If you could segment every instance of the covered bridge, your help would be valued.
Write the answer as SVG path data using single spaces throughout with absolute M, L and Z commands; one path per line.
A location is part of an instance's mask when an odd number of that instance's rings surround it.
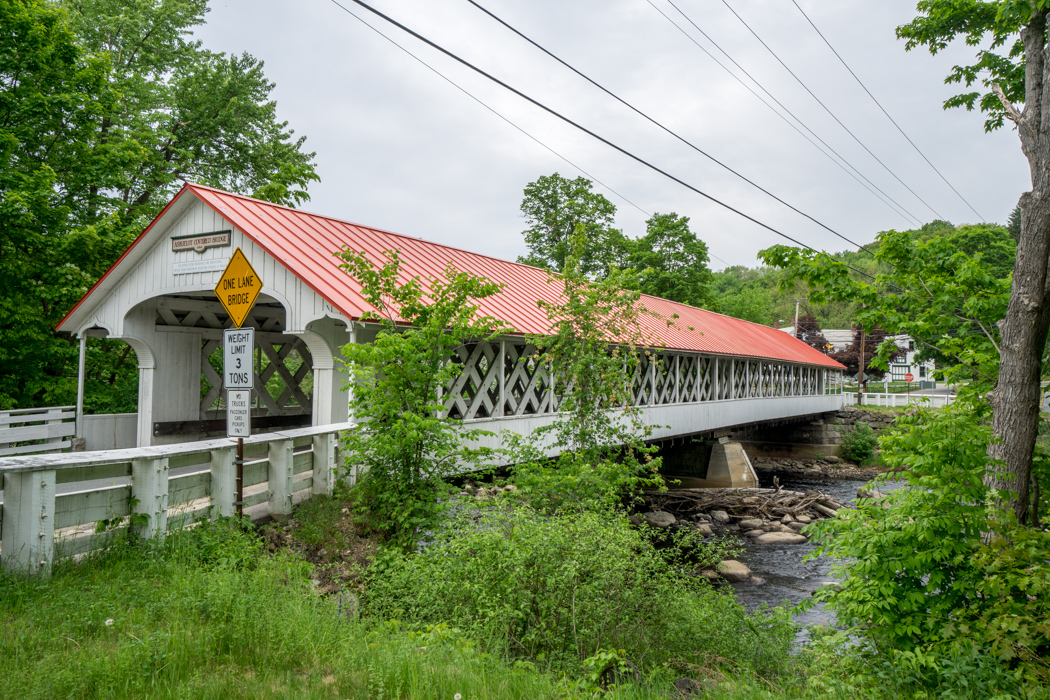
M 123 340 L 135 350 L 139 371 L 138 414 L 84 417 L 78 398 L 78 433 L 88 450 L 184 442 L 224 434 L 223 392 L 216 366 L 223 329 L 231 324 L 212 290 L 235 249 L 240 248 L 263 280 L 263 290 L 245 325 L 255 327 L 258 346 L 253 416 L 256 432 L 299 426 L 341 423 L 348 420 L 348 401 L 339 359 L 341 345 L 372 340 L 378 328 L 359 319 L 372 308 L 362 297 L 357 282 L 340 269 L 337 253 L 346 245 L 382 264 L 386 251 L 398 249 L 406 275 L 441 276 L 447 265 L 503 283 L 504 292 L 479 302 L 483 312 L 502 319 L 523 334 L 460 349 L 466 370 L 449 392 L 450 415 L 463 419 L 509 421 L 504 427 L 524 432 L 557 409 L 549 369 L 528 359 L 535 352 L 523 335 L 545 333 L 548 320 L 535 301 L 556 301 L 561 290 L 544 270 L 188 183 L 61 322 L 57 328 L 83 339 L 93 335 Z M 637 377 L 634 396 L 662 437 L 697 433 L 706 429 L 817 413 L 838 408 L 837 383 L 842 366 L 799 340 L 771 328 L 654 297 L 644 297 L 644 306 L 664 318 L 643 317 L 647 336 L 658 338 L 663 345 Z M 664 319 L 676 315 L 679 322 L 669 328 Z

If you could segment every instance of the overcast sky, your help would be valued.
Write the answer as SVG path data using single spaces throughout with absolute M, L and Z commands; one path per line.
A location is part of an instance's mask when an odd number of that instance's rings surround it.
M 509 259 L 524 253 L 520 207 L 524 185 L 542 175 L 589 176 L 618 209 L 617 224 L 631 238 L 644 234 L 646 218 L 653 212 L 685 214 L 711 251 L 713 270 L 729 264 L 756 265 L 756 251 L 784 240 L 612 150 L 346 1 L 341 2 L 537 140 L 525 135 L 327 0 L 216 0 L 198 35 L 211 50 L 250 53 L 264 60 L 279 113 L 315 152 L 321 182 L 311 185 L 308 210 Z M 872 194 L 734 79 L 655 9 L 664 11 L 726 65 L 733 66 L 665 0 L 477 0 L 482 5 L 573 66 L 788 203 L 853 240 L 868 243 L 879 230 L 913 228 L 917 225 Z M 790 0 L 725 0 L 860 140 L 927 204 L 908 191 L 819 106 L 720 0 L 672 0 L 682 11 L 817 135 L 921 223 L 942 217 L 956 224 L 981 220 L 932 170 L 862 90 Z M 800 6 L 906 133 L 986 221 L 1003 223 L 1030 182 L 1014 129 L 985 134 L 981 113 L 941 109 L 954 90 L 942 82 L 953 64 L 971 60 L 973 48 L 952 47 L 934 58 L 919 48 L 907 53 L 893 30 L 914 17 L 915 0 L 798 0 Z M 462 0 L 372 0 L 376 7 L 547 105 L 710 195 L 812 246 L 837 252 L 849 245 L 750 186 L 615 102 Z

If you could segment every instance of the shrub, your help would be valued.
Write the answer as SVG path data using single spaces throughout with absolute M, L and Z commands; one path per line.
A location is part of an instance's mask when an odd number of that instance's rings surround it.
M 397 250 L 387 251 L 388 260 L 380 267 L 363 255 L 344 247 L 340 254 L 345 262 L 340 266 L 361 285 L 361 294 L 377 311 L 362 316 L 382 326 L 372 343 L 350 343 L 342 349 L 350 373 L 351 411 L 359 429 L 344 433 L 343 452 L 347 464 L 356 464 L 365 474 L 352 494 L 360 511 L 368 515 L 372 526 L 402 546 L 411 547 L 420 533 L 436 523 L 447 488 L 446 479 L 460 471 L 463 464 L 476 464 L 487 457 L 487 449 L 469 447 L 472 441 L 489 433 L 473 430 L 447 418 L 449 388 L 464 369 L 461 363 L 449 362 L 458 347 L 471 340 L 485 340 L 508 329 L 500 322 L 479 312 L 477 301 L 499 293 L 501 286 L 484 278 L 458 271 L 449 263 L 442 278 L 405 277 Z
M 1050 533 L 1018 526 L 1010 514 L 997 508 L 998 497 L 981 481 L 989 467 L 987 448 L 991 433 L 978 411 L 956 403 L 940 412 L 922 410 L 900 419 L 897 429 L 882 439 L 883 456 L 891 466 L 898 467 L 909 484 L 876 501 L 866 501 L 815 528 L 820 547 L 814 552 L 842 559 L 836 573 L 846 576 L 839 589 L 820 591 L 814 600 L 827 599 L 841 620 L 865 635 L 884 658 L 896 652 L 938 678 L 961 667 L 971 649 L 986 650 L 1007 669 L 1014 669 L 1018 675 L 1043 682 L 1050 680 L 1050 550 Z
M 685 565 L 691 548 L 698 545 L 700 557 L 719 558 L 723 552 L 702 549 L 690 532 L 664 551 L 658 551 L 621 517 L 592 512 L 546 516 L 523 507 L 514 510 L 490 512 L 477 523 L 467 517 L 444 533 L 436 543 L 414 556 L 391 550 L 376 560 L 367 574 L 368 610 L 372 615 L 417 624 L 454 623 L 491 650 L 559 672 L 582 674 L 584 660 L 604 649 L 616 648 L 644 669 L 664 664 L 698 665 L 718 659 L 768 672 L 777 668 L 786 657 L 793 631 L 785 615 L 748 614 L 729 594 L 715 591 Z
M 874 453 L 877 443 L 877 439 L 871 427 L 864 423 L 858 422 L 852 430 L 845 433 L 842 437 L 840 452 L 845 458 L 853 462 L 859 463 L 871 457 Z

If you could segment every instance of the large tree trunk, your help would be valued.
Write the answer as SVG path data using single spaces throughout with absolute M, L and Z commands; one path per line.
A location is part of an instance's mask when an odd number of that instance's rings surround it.
M 1028 522 L 1030 474 L 1039 421 L 1041 363 L 1050 324 L 1050 276 L 1047 271 L 1050 258 L 1050 123 L 1050 92 L 1043 88 L 1048 84 L 1046 48 L 1046 10 L 1041 10 L 1034 15 L 1021 34 L 1024 43 L 1026 66 L 1024 111 L 1018 115 L 1004 98 L 1004 104 L 1017 123 L 1022 149 L 1030 164 L 1032 191 L 1022 195 L 1020 202 L 1022 225 L 1014 271 L 1011 296 L 1006 316 L 1001 325 L 1001 360 L 998 381 L 989 398 L 993 411 L 993 432 L 1002 441 L 990 446 L 989 456 L 1002 460 L 1004 466 L 989 470 L 985 480 L 986 485 L 1011 493 L 1009 503 L 1021 523 Z

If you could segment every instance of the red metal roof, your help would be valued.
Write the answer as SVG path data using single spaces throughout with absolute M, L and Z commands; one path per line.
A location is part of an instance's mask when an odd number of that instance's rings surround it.
M 336 253 L 345 246 L 364 253 L 378 264 L 385 261 L 384 251 L 399 249 L 403 273 L 410 276 L 441 277 L 450 262 L 457 270 L 487 277 L 504 285 L 503 292 L 478 302 L 482 313 L 499 318 L 522 333 L 543 334 L 549 329 L 545 313 L 537 307 L 537 300 L 556 301 L 560 295 L 560 284 L 548 282 L 549 274 L 544 270 L 410 237 L 294 209 L 188 182 L 175 198 L 190 190 L 347 317 L 355 320 L 373 308 L 361 297 L 359 284 L 340 269 Z M 655 297 L 643 296 L 643 305 L 662 318 L 642 316 L 645 335 L 657 339 L 669 349 L 779 360 L 841 369 L 842 365 L 783 331 Z M 668 327 L 666 320 L 677 314 L 676 326 Z

